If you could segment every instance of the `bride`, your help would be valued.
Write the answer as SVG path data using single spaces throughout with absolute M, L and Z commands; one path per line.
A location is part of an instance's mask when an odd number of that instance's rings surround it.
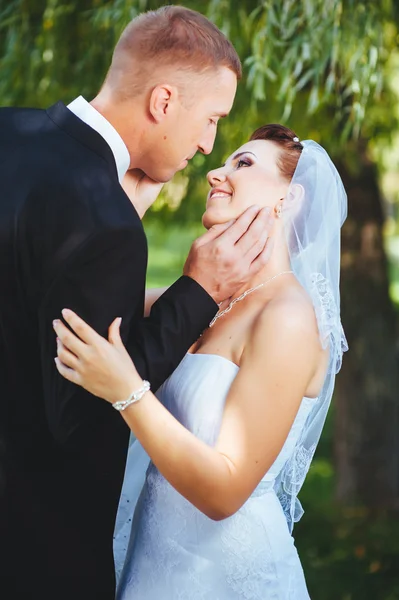
M 130 447 L 115 541 L 116 568 L 120 572 L 117 596 L 120 600 L 144 599 L 267 600 L 305 600 L 310 598 L 291 532 L 303 512 L 297 496 L 308 470 L 323 427 L 346 342 L 341 325 L 339 305 L 340 229 L 346 216 L 346 196 L 340 177 L 324 149 L 313 141 L 300 142 L 294 132 L 280 125 L 266 125 L 255 131 L 250 140 L 230 156 L 222 167 L 207 174 L 210 188 L 202 224 L 207 228 L 235 219 L 251 204 L 269 207 L 275 216 L 273 254 L 261 273 L 220 306 L 218 313 L 155 397 L 148 382 L 142 380 L 125 349 L 119 335 L 120 318 L 112 322 L 107 342 L 70 310 L 63 310 L 63 316 L 76 336 L 59 320 L 54 322 L 58 346 L 57 368 L 63 376 L 111 403 L 123 417 L 137 440 Z M 151 460 L 144 476 L 147 454 Z

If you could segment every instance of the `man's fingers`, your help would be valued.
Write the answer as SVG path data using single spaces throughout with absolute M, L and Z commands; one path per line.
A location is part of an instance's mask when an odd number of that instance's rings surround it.
M 246 255 L 254 246 L 258 249 L 260 240 L 263 240 L 262 248 L 258 250 L 258 255 L 263 248 L 267 239 L 270 235 L 275 222 L 275 218 L 270 213 L 269 209 L 262 209 L 254 220 L 253 220 L 248 229 L 238 241 L 235 247 L 241 254 Z
M 265 207 L 261 210 L 256 206 L 252 206 L 245 211 L 235 222 L 213 228 L 193 244 L 184 267 L 183 273 L 193 278 L 208 292 L 217 303 L 230 296 L 267 262 L 271 255 L 272 245 L 267 240 L 270 236 L 276 219 L 271 214 L 270 208 Z
M 235 223 L 235 220 L 232 220 L 226 223 L 218 224 L 213 226 L 206 232 L 195 241 L 196 246 L 199 247 L 212 241 L 221 235 L 230 227 Z
M 266 213 L 264 213 L 265 209 L 259 210 L 259 206 L 252 206 L 245 211 L 220 237 L 222 241 L 228 244 L 235 245 L 246 233 L 254 221 L 258 216 L 266 221 Z
M 262 253 L 265 248 L 267 244 L 271 243 L 271 239 L 272 239 L 269 235 L 269 230 L 264 230 L 260 235 L 256 242 L 251 246 L 245 255 L 245 260 L 249 262 L 249 267 L 253 261 Z
M 269 261 L 274 247 L 274 238 L 269 238 L 264 248 L 261 252 L 252 262 L 249 271 L 251 277 L 261 270 Z

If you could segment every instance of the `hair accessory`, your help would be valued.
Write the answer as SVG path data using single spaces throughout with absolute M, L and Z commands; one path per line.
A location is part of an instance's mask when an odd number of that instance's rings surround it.
M 294 137 L 293 140 L 295 142 L 299 142 L 300 141 L 298 137 Z

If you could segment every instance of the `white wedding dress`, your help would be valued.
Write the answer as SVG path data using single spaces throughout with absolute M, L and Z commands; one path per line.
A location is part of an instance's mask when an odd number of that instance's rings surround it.
M 172 487 L 150 461 L 136 440 L 130 448 L 115 532 L 114 549 L 118 583 L 117 600 L 309 600 L 302 568 L 284 512 L 275 490 L 278 477 L 294 450 L 310 411 L 318 399 L 304 398 L 284 446 L 275 462 L 251 496 L 237 513 L 227 519 L 217 522 L 210 519 L 193 506 Z M 235 364 L 220 356 L 205 354 L 187 354 L 175 371 L 158 392 L 158 397 L 173 415 L 196 436 L 210 445 L 214 445 L 218 437 L 226 396 L 239 368 Z

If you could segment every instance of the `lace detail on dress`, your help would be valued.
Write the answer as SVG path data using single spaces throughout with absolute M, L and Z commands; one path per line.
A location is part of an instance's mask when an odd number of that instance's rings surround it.
M 140 558 L 130 562 L 128 577 L 122 576 L 125 593 L 122 598 L 134 599 L 144 580 L 150 599 L 154 598 L 152 590 L 159 590 L 160 581 L 169 582 L 173 587 L 175 600 L 219 600 L 214 588 L 215 580 L 208 580 L 208 575 L 215 567 L 214 558 L 207 555 L 206 547 L 196 546 L 198 536 L 216 543 L 220 553 L 217 562 L 218 586 L 221 580 L 231 599 L 254 600 L 264 600 L 266 589 L 270 600 L 282 600 L 279 591 L 281 583 L 276 569 L 275 560 L 267 531 L 261 517 L 255 517 L 249 506 L 245 505 L 231 517 L 219 522 L 213 521 L 204 515 L 173 489 L 152 464 L 149 469 L 140 519 L 141 529 L 134 543 L 139 550 Z M 172 585 L 175 576 L 184 572 L 185 586 Z M 152 567 L 142 573 L 143 561 Z M 169 516 L 165 520 L 165 510 Z M 224 595 L 220 600 L 228 600 Z
M 241 598 L 247 600 L 264 600 L 265 590 L 275 590 L 267 595 L 270 600 L 278 600 L 279 596 L 276 591 L 276 584 L 277 576 L 269 539 L 265 530 L 264 542 L 261 546 L 254 544 L 254 538 L 253 534 L 254 526 L 253 516 L 244 508 L 239 511 L 225 521 L 221 523 L 222 529 L 221 535 L 223 556 L 222 564 L 228 586 Z
M 187 578 L 192 580 L 192 585 L 187 588 L 175 588 L 175 598 L 179 600 L 207 600 L 211 595 L 212 591 L 205 579 L 200 578 L 194 569 L 186 569 L 181 563 L 183 542 L 190 534 L 188 529 L 190 525 L 194 523 L 198 513 L 197 509 L 176 491 L 159 472 L 152 463 L 148 470 L 144 493 L 142 513 L 140 517 L 141 529 L 137 543 L 140 548 L 141 560 L 145 560 L 152 568 L 146 572 L 148 590 L 157 589 L 160 581 L 171 581 L 175 572 L 183 568 Z M 143 576 L 138 561 L 130 564 L 128 581 L 123 584 L 132 588 L 132 595 L 135 589 L 140 587 L 140 580 Z M 169 518 L 165 519 L 163 509 L 169 513 Z M 163 510 L 159 512 L 160 506 Z

